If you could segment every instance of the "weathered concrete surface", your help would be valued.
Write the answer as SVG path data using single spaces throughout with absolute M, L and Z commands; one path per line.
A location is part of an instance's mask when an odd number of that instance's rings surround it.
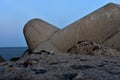
M 109 39 L 104 42 L 103 45 L 108 46 L 111 48 L 113 48 L 120 51 L 120 32 L 117 33 L 109 38 Z
M 39 52 L 43 50 L 45 50 L 49 52 L 51 52 L 58 53 L 59 51 L 49 40 L 44 42 L 40 44 L 38 44 L 40 45 L 36 47 L 33 52 Z
M 105 42 L 108 38 L 114 34 L 119 31 L 120 25 L 120 7 L 118 5 L 111 3 L 110 3 L 106 5 L 90 14 L 77 21 L 66 27 L 61 31 L 59 31 L 51 37 L 50 41 L 54 43 L 54 45 L 55 45 L 61 50 L 59 51 L 64 51 L 68 50 L 69 47 L 74 44 L 78 41 L 83 40 L 88 40 L 96 42 L 101 44 Z M 116 40 L 115 38 L 114 42 L 120 42 L 120 37 L 119 40 Z M 116 48 L 117 47 L 118 50 L 120 50 L 120 46 L 118 46 L 112 48 Z M 110 46 L 112 45 L 108 45 L 106 46 Z M 60 44 L 63 43 L 65 44 Z
M 31 50 L 33 50 L 40 44 L 45 41 L 49 39 L 50 36 L 58 30 L 58 28 L 42 20 L 38 19 L 33 19 L 31 20 L 25 25 L 24 30 L 25 39 L 26 39 L 28 46 Z
M 47 49 L 53 51 L 58 51 L 65 52 L 73 45 L 77 42 L 80 41 L 86 40 L 95 42 L 101 44 L 105 44 L 103 45 L 108 46 L 114 48 L 118 50 L 120 50 L 120 45 L 119 47 L 120 41 L 119 35 L 120 21 L 120 7 L 118 4 L 110 3 L 97 10 L 77 21 L 73 23 L 61 30 L 41 20 L 35 19 L 30 21 L 25 25 L 24 32 L 28 46 L 32 51 L 39 51 L 39 49 L 43 49 L 43 48 L 47 50 Z M 114 47 L 113 45 L 114 43 Z M 49 47 L 50 46 L 52 47 Z

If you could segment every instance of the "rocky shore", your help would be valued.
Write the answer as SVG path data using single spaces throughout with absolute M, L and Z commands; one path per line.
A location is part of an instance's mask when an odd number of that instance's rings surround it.
M 41 52 L 33 53 L 31 51 L 27 50 L 22 57 L 18 58 L 15 58 L 10 61 L 0 63 L 0 80 L 119 80 L 120 78 L 120 53 L 115 50 L 97 44 L 93 42 L 87 41 L 80 41 L 68 50 L 68 52 L 64 53 L 58 52 L 60 53 L 49 52 L 42 50 Z
M 22 57 L 13 58 L 9 61 L 5 62 L 4 61 L 1 57 L 0 62 L 0 80 L 120 80 L 120 51 L 120 38 L 120 13 L 120 5 L 112 3 L 108 3 L 108 4 L 104 6 L 84 17 L 78 20 L 73 23 L 62 29 L 57 28 L 57 27 L 46 22 L 40 19 L 33 19 L 27 22 L 24 27 L 23 32 L 29 49 L 25 51 L 25 52 Z M 109 47 L 104 47 L 107 46 Z

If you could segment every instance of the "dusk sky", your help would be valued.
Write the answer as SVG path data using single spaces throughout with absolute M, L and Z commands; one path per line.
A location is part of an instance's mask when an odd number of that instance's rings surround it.
M 35 18 L 39 18 L 43 20 L 60 28 L 66 27 L 68 25 L 81 18 L 95 10 L 101 7 L 110 2 L 114 2 L 115 3 L 120 4 L 120 0 L 0 0 L 0 47 L 22 47 L 27 46 L 23 35 L 23 28 L 25 24 L 25 23 L 31 19 Z

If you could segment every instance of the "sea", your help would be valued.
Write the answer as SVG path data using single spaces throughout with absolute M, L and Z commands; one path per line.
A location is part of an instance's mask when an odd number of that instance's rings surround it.
M 9 61 L 11 58 L 18 57 L 22 56 L 25 51 L 26 50 L 29 48 L 25 47 L 0 47 L 0 56 L 1 56 L 7 61 Z

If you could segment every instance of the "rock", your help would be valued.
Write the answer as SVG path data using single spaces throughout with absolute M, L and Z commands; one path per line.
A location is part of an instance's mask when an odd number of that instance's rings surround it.
M 94 74 L 80 74 L 73 79 L 74 80 L 104 80 L 102 79 L 101 78 L 99 75 L 96 74 L 92 75 Z
M 55 53 L 55 55 L 48 54 L 45 52 L 46 53 L 38 54 L 30 54 L 26 56 L 20 58 L 19 60 L 15 61 L 9 61 L 1 63 L 0 64 L 0 80 L 8 80 L 12 79 L 23 80 L 114 80 L 119 80 L 120 78 L 120 57 L 118 56 L 107 56 L 101 55 L 103 56 L 99 56 L 80 54 L 75 54 L 59 53 Z M 87 45 L 89 45 L 88 43 Z
M 10 61 L 16 61 L 20 59 L 20 57 L 14 57 L 16 58 L 11 58 Z
M 80 41 L 76 44 L 74 44 L 70 49 L 69 48 L 67 52 L 71 54 L 73 53 L 76 54 L 84 54 L 91 55 L 95 55 L 102 56 L 100 55 L 114 56 L 120 56 L 120 53 L 113 49 L 106 47 L 105 47 L 94 42 L 88 41 Z
M 24 62 L 24 66 L 27 67 L 30 65 L 30 66 L 37 63 L 39 61 L 36 59 L 28 59 L 28 60 Z
M 107 66 L 106 69 L 107 72 L 113 75 L 119 75 L 120 77 L 120 71 L 119 66 L 118 66 L 110 65 L 112 66 Z
M 6 60 L 0 56 L 0 62 L 4 62 Z
M 43 74 L 47 72 L 45 69 L 32 69 L 33 72 L 34 70 L 35 74 Z
M 71 65 L 71 68 L 75 69 L 79 69 L 83 70 L 87 69 L 96 68 L 94 66 L 88 65 Z
M 30 49 L 28 49 L 23 53 L 22 57 L 33 53 Z
M 73 80 L 74 78 L 74 76 L 75 78 L 77 74 L 75 73 L 68 73 L 63 75 L 63 79 L 61 80 Z

